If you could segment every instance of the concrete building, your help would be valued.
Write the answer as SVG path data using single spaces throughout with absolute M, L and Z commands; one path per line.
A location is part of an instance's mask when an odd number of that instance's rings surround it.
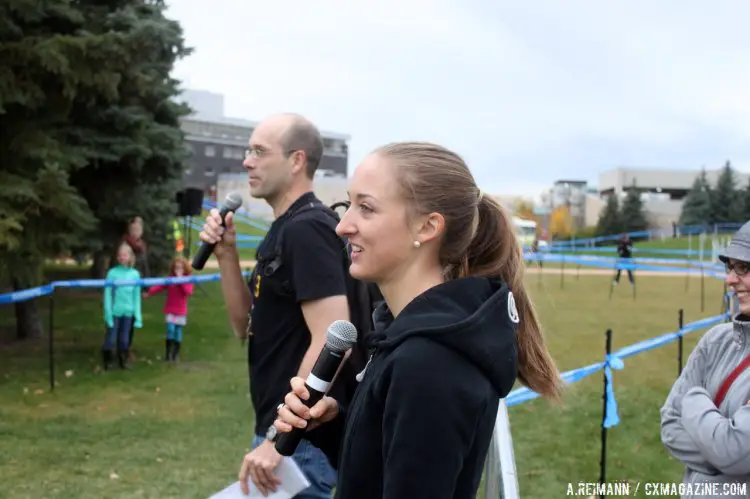
M 701 174 L 701 169 L 688 170 L 684 169 L 672 170 L 668 169 L 620 167 L 612 170 L 605 171 L 600 174 L 597 189 L 597 196 L 591 196 L 586 201 L 586 225 L 595 225 L 608 196 L 617 195 L 622 202 L 629 187 L 634 185 L 642 192 L 641 197 L 644 202 L 644 210 L 652 228 L 672 230 L 672 224 L 678 222 L 684 199 L 696 179 Z M 715 186 L 722 168 L 706 169 L 707 179 L 710 185 Z M 735 170 L 738 189 L 746 186 L 750 175 Z
M 224 99 L 222 95 L 206 91 L 190 90 L 183 93 L 183 100 L 193 108 L 194 113 L 182 120 L 182 129 L 186 136 L 186 141 L 191 157 L 183 175 L 183 186 L 203 189 L 207 193 L 217 188 L 218 175 L 242 172 L 242 164 L 249 137 L 259 122 L 224 116 Z M 322 175 L 346 177 L 348 173 L 348 144 L 351 136 L 338 133 L 321 130 L 324 140 L 324 156 L 318 170 Z

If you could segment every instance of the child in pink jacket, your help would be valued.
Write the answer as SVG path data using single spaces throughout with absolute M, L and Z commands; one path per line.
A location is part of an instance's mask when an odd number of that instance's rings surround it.
M 165 361 L 177 361 L 183 334 L 183 329 L 186 324 L 188 298 L 193 292 L 193 283 L 184 283 L 183 284 L 159 285 L 151 287 L 145 296 L 148 297 L 167 289 L 167 296 L 164 311 L 167 325 L 166 348 Z M 172 261 L 169 274 L 170 277 L 188 276 L 192 273 L 188 263 L 183 257 L 179 256 Z

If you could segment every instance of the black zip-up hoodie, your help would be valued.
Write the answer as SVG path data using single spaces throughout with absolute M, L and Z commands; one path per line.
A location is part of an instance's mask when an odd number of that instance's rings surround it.
M 374 312 L 376 327 L 370 341 L 374 349 L 349 408 L 342 407 L 340 417 L 307 433 L 308 439 L 323 450 L 338 470 L 336 499 L 466 499 L 475 497 L 496 419 L 500 399 L 509 393 L 517 377 L 516 331 L 518 316 L 512 294 L 503 282 L 479 277 L 468 277 L 447 282 L 432 288 L 416 298 L 394 319 L 384 304 Z

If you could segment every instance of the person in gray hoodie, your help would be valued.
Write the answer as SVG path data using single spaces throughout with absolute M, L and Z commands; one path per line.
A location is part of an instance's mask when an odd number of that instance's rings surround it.
M 750 355 L 750 246 L 750 221 L 739 229 L 728 247 L 718 257 L 726 266 L 726 284 L 737 296 L 738 310 L 732 321 L 715 326 L 702 337 L 689 357 L 686 365 L 670 392 L 661 410 L 661 440 L 669 453 L 686 466 L 679 492 L 683 498 L 734 497 L 749 497 L 750 469 L 750 368 L 744 369 L 743 361 Z M 733 383 L 724 382 L 734 373 Z

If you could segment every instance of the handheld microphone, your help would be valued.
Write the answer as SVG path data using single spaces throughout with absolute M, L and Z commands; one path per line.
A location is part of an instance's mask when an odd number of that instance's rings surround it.
M 306 380 L 305 385 L 310 394 L 309 399 L 302 402 L 308 407 L 313 407 L 327 392 L 337 371 L 343 362 L 346 351 L 353 347 L 357 340 L 357 331 L 354 325 L 347 321 L 337 320 L 329 326 L 327 334 L 326 343 Z M 281 455 L 288 456 L 292 455 L 302 438 L 306 429 L 294 427 L 290 432 L 280 433 L 275 443 L 275 448 Z
M 235 212 L 242 204 L 243 200 L 241 194 L 237 192 L 234 192 L 227 195 L 225 199 L 224 204 L 220 209 L 220 215 L 223 227 L 226 215 L 230 212 Z M 216 243 L 209 243 L 203 242 L 192 262 L 193 269 L 198 270 L 202 270 L 213 251 Z

